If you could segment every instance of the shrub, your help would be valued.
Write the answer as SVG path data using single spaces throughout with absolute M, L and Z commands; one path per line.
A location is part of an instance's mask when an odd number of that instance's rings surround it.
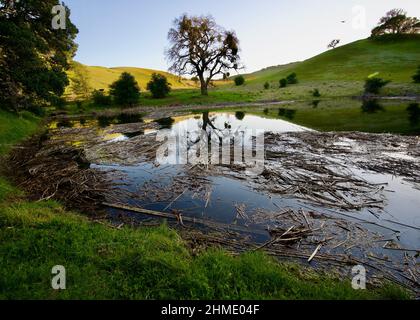
M 286 78 L 288 84 L 296 84 L 298 83 L 297 74 L 295 73 L 291 73 L 293 74 L 288 75 Z
M 270 87 L 269 81 L 268 83 L 267 81 L 264 85 L 264 89 L 268 90 Z
M 101 90 L 94 90 L 92 93 L 92 99 L 94 103 L 94 104 L 99 105 L 108 106 L 112 104 L 112 98 L 108 95 L 106 95 L 103 89 L 99 89 Z
M 119 79 L 113 83 L 110 87 L 110 94 L 114 97 L 114 101 L 119 105 L 126 106 L 132 106 L 138 102 L 140 97 L 140 89 L 137 82 L 134 77 L 134 76 L 129 73 L 125 72 L 121 74 Z
M 365 88 L 365 93 L 370 94 L 378 94 L 381 88 L 382 88 L 390 82 L 389 80 L 384 80 L 378 77 L 371 77 L 366 80 L 364 88 Z
M 416 83 L 420 83 L 420 65 L 417 70 L 417 73 L 412 77 L 415 84 Z
M 235 76 L 234 81 L 236 86 L 240 86 L 244 84 L 245 82 L 245 78 L 241 75 L 236 77 Z
M 319 91 L 319 89 L 314 89 L 312 93 L 313 97 L 320 97 L 321 95 Z
M 165 76 L 160 74 L 154 73 L 153 72 L 151 81 L 147 84 L 147 90 L 149 90 L 152 94 L 153 98 L 158 99 L 163 98 L 167 96 L 171 90 L 170 84 Z
M 280 88 L 285 88 L 286 87 L 288 82 L 287 81 L 285 78 L 283 80 L 282 78 L 279 82 L 280 84 Z

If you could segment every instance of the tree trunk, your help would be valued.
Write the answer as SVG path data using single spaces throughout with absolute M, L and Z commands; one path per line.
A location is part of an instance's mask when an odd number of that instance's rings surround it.
M 201 90 L 201 95 L 206 96 L 208 95 L 208 87 L 207 83 L 204 79 L 204 77 L 200 76 Z

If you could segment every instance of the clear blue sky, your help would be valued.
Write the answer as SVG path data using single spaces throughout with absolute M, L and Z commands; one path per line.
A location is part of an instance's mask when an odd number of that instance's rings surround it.
M 306 59 L 326 50 L 327 44 L 333 39 L 341 39 L 343 44 L 369 36 L 371 29 L 385 12 L 393 8 L 404 8 L 412 16 L 420 17 L 420 0 L 317 0 L 296 0 L 290 1 L 274 0 L 119 0 L 65 0 L 72 11 L 71 18 L 78 27 L 80 32 L 77 39 L 79 49 L 75 59 L 85 64 L 111 67 L 120 66 L 130 66 L 166 70 L 168 66 L 164 57 L 164 49 L 168 46 L 167 33 L 174 18 L 179 16 L 183 13 L 203 15 L 212 14 L 218 23 L 226 28 L 235 30 L 241 42 L 242 59 L 249 72 L 270 66 Z M 362 6 L 366 13 L 366 24 L 357 24 L 358 28 L 352 27 L 357 15 L 352 10 L 357 5 Z

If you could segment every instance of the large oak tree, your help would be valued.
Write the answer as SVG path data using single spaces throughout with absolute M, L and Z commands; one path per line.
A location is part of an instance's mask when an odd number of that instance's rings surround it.
M 53 7 L 60 4 L 59 0 L 28 0 L 22 1 L 0 0 L 0 108 L 17 111 L 36 105 L 43 105 L 55 102 L 63 94 L 68 82 L 66 71 L 69 67 L 69 63 L 77 48 L 74 40 L 78 31 L 70 19 L 70 10 L 66 7 L 66 28 L 57 30 L 52 28 L 52 20 L 55 16 L 51 13 Z
M 415 17 L 408 17 L 406 12 L 402 9 L 393 9 L 387 12 L 385 16 L 381 18 L 379 23 L 377 27 L 372 30 L 372 36 L 378 36 L 386 34 L 414 34 L 420 32 L 420 20 Z
M 196 76 L 199 80 L 201 84 L 201 91 L 202 95 L 208 95 L 208 87 L 212 79 L 218 75 L 222 76 L 226 74 L 232 69 L 238 70 L 240 68 L 239 41 L 234 31 L 227 31 L 216 23 L 214 19 L 210 16 L 191 16 L 184 15 L 174 21 L 173 25 L 168 34 L 168 38 L 170 42 L 170 47 L 166 52 L 166 56 L 171 65 L 169 70 L 180 75 L 189 75 Z

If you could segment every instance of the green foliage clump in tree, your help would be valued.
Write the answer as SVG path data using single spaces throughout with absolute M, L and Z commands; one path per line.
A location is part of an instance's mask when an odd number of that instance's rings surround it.
M 57 30 L 52 29 L 52 20 L 54 16 L 51 12 L 53 7 L 62 4 L 57 0 L 12 1 L 0 0 L 0 91 L 0 105 L 4 109 L 16 112 L 36 106 L 53 105 L 63 93 L 69 82 L 66 72 L 70 67 L 69 62 L 75 52 L 77 47 L 74 41 L 78 31 L 70 19 L 70 10 L 64 6 L 65 12 L 65 28 Z
M 147 84 L 147 90 L 149 90 L 152 94 L 153 98 L 157 99 L 166 97 L 170 92 L 171 90 L 171 86 L 167 79 L 164 75 L 154 73 L 153 72 L 151 81 Z
M 140 97 L 140 89 L 137 82 L 134 77 L 134 76 L 127 72 L 123 72 L 118 80 L 111 84 L 110 89 L 110 93 L 114 100 L 116 104 L 123 106 L 131 106 L 135 105 L 139 101 Z

